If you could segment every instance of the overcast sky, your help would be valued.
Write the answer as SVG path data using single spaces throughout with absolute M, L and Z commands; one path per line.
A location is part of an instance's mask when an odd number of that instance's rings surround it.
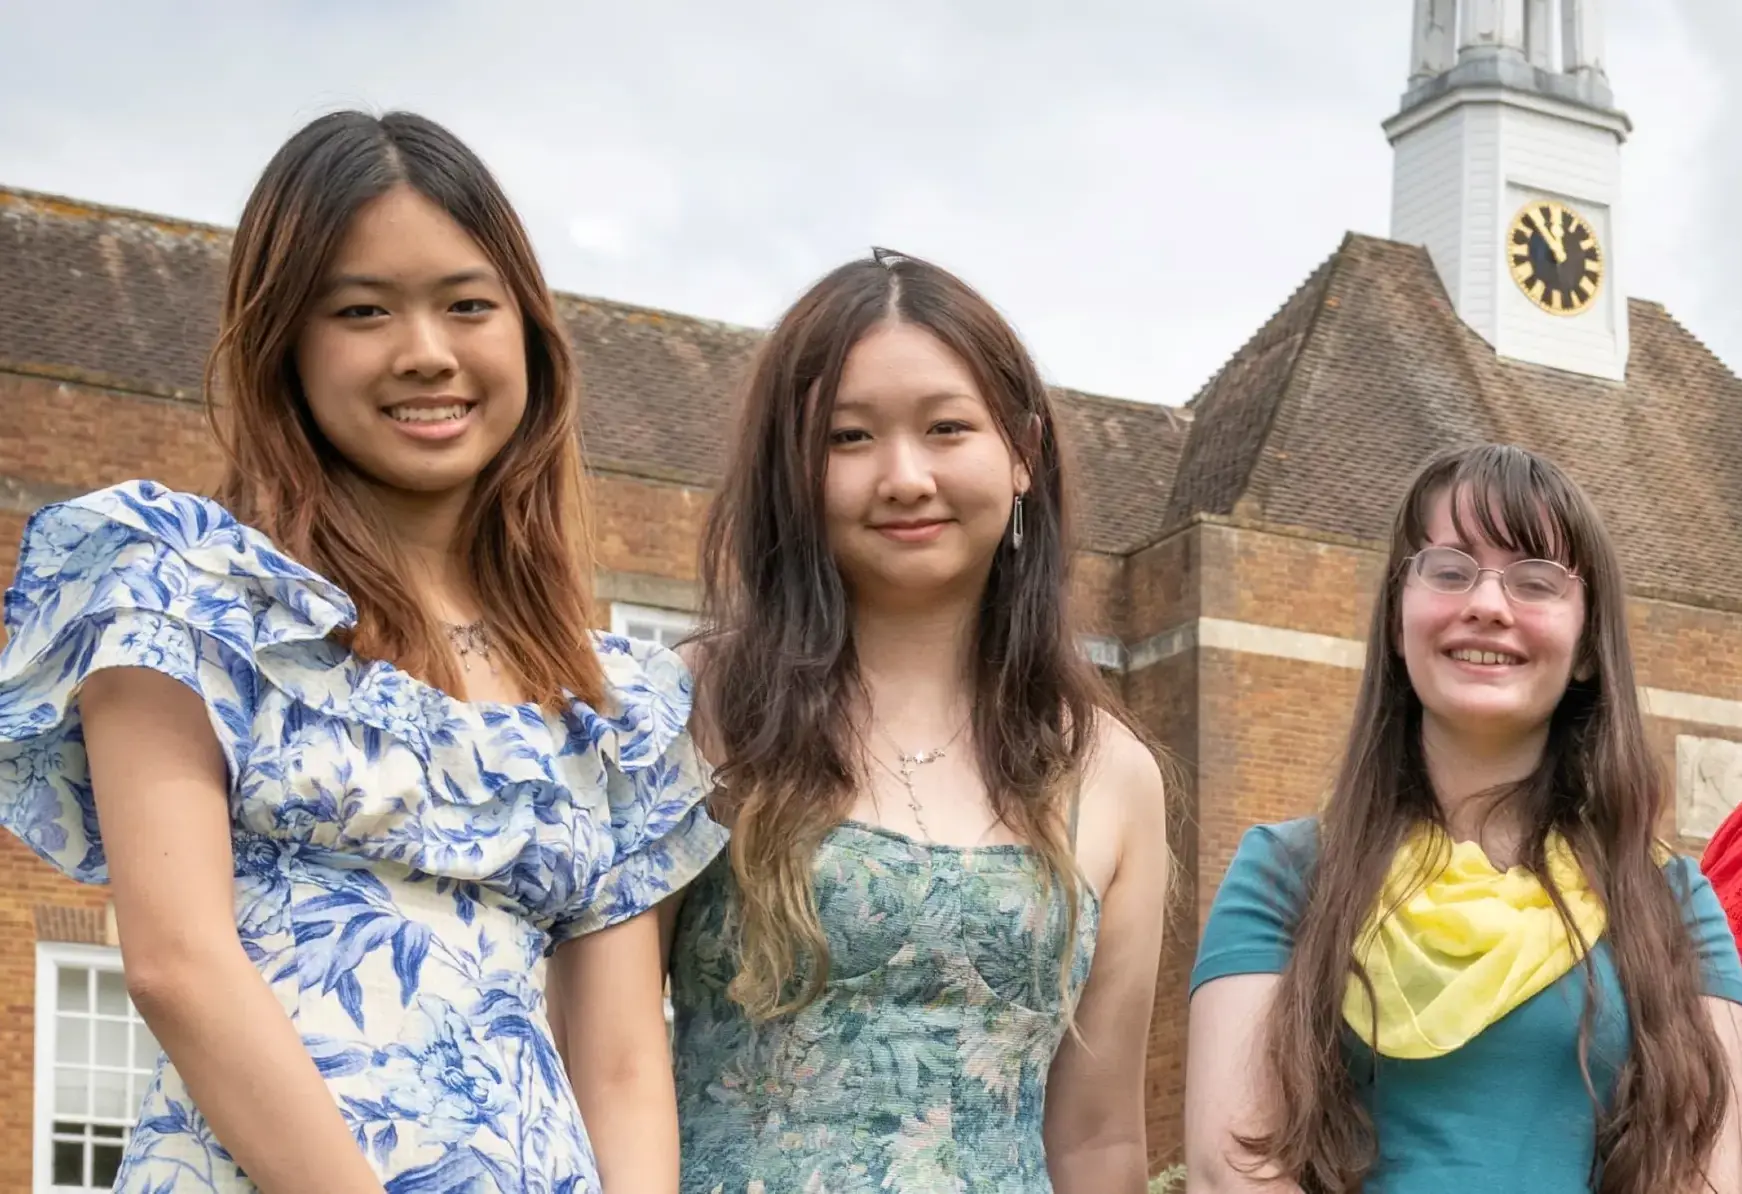
M 301 123 L 335 106 L 411 107 L 450 125 L 494 167 L 526 219 L 557 288 L 763 326 L 818 274 L 875 243 L 935 259 L 961 272 L 1015 319 L 1051 381 L 1101 393 L 1182 404 L 1350 231 L 1388 233 L 1391 154 L 1378 125 L 1395 110 L 1407 73 L 1410 0 L 495 0 L 493 10 L 473 0 L 224 0 L 177 2 L 0 0 L 0 183 L 230 225 L 270 152 Z M 1735 367 L 1742 366 L 1741 238 L 1731 212 L 1742 198 L 1742 5 L 1735 0 L 1608 0 L 1608 62 L 1618 101 L 1636 123 L 1624 156 L 1625 202 L 1612 250 L 1628 293 L 1660 301 Z

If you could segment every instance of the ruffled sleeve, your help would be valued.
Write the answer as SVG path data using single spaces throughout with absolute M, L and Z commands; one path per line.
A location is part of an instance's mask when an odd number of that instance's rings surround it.
M 711 787 L 710 774 L 687 729 L 691 708 L 691 680 L 685 664 L 668 648 L 614 635 L 600 635 L 595 639 L 606 674 L 611 708 L 603 713 L 584 712 L 584 736 L 595 737 L 605 762 L 614 854 L 611 862 L 556 919 L 549 929 L 553 945 L 613 925 L 649 909 L 693 879 L 712 861 L 727 841 L 727 831 L 709 816 L 705 801 Z
M 107 868 L 92 797 L 77 696 L 86 677 L 108 667 L 145 667 L 170 676 L 201 696 L 234 783 L 246 765 L 258 692 L 257 658 L 288 643 L 317 639 L 354 617 L 348 601 L 334 586 L 275 552 L 267 541 L 207 500 L 138 480 L 42 508 L 27 523 L 14 583 L 5 596 L 4 619 L 9 640 L 0 656 L 0 824 L 50 863 L 81 882 L 106 883 Z

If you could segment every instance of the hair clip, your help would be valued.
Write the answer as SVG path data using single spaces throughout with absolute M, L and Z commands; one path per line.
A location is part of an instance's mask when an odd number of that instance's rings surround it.
M 909 260 L 907 256 L 896 251 L 874 246 L 872 250 L 872 256 L 874 261 L 885 269 L 890 269 L 903 262 Z

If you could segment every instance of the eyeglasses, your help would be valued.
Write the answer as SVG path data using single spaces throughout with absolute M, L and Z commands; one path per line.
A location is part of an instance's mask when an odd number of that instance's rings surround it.
M 1429 547 L 1407 558 L 1404 563 L 1427 589 L 1446 594 L 1463 594 L 1471 591 L 1486 572 L 1499 576 L 1504 591 L 1512 600 L 1524 603 L 1541 603 L 1563 599 L 1582 578 L 1557 562 L 1539 559 L 1518 560 L 1500 569 L 1482 567 L 1467 553 L 1451 547 Z

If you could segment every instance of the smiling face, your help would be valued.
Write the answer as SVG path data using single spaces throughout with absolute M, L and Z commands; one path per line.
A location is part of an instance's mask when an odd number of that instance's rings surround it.
M 969 367 L 929 331 L 909 323 L 884 322 L 865 335 L 847 356 L 830 422 L 828 459 L 824 483 L 824 513 L 829 546 L 855 600 L 906 599 L 958 590 L 978 594 L 1008 526 L 1015 496 L 1028 487 L 1028 472 L 1015 460 Z
M 295 363 L 313 420 L 332 445 L 363 475 L 389 489 L 425 495 L 464 493 L 513 436 L 527 407 L 526 337 L 519 309 L 500 275 L 479 244 L 434 203 L 401 184 L 360 209 L 335 254 L 295 347 Z
M 1460 736 L 1525 739 L 1544 730 L 1566 690 L 1579 660 L 1586 619 L 1586 587 L 1574 580 L 1562 595 L 1544 600 L 1523 600 L 1519 597 L 1544 596 L 1547 590 L 1533 587 L 1531 576 L 1512 575 L 1513 595 L 1509 595 L 1495 571 L 1483 571 L 1467 593 L 1439 592 L 1411 566 L 1400 596 L 1399 647 L 1425 718 Z M 1453 521 L 1452 494 L 1442 492 L 1429 507 L 1424 548 L 1449 547 L 1467 554 L 1482 569 L 1501 570 L 1526 557 L 1482 540 L 1467 541 Z M 1464 496 L 1458 522 L 1471 531 L 1480 524 Z

